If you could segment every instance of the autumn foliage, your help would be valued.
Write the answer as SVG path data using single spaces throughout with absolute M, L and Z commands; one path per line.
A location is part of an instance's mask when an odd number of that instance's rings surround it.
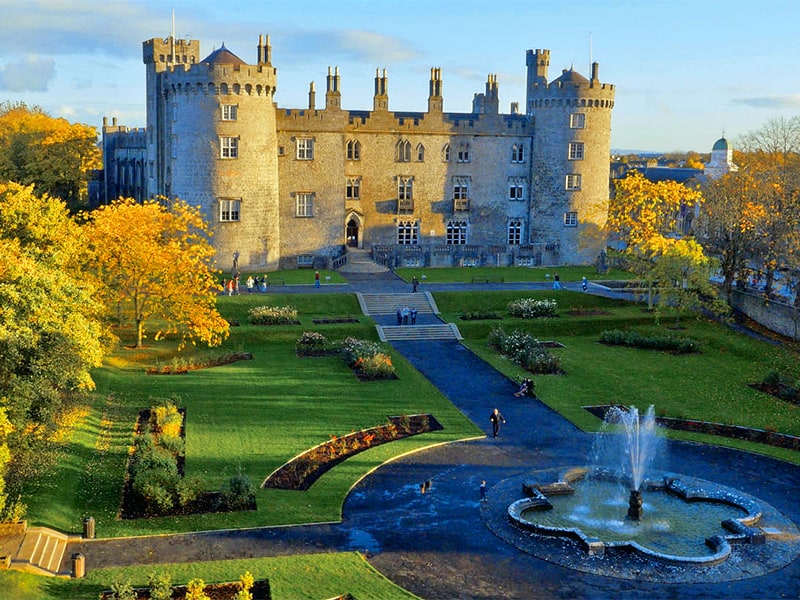
M 120 199 L 87 215 L 86 238 L 94 260 L 94 270 L 98 278 L 104 282 L 104 300 L 124 319 L 131 319 L 136 327 L 136 347 L 142 347 L 147 325 L 153 325 L 155 340 L 166 334 L 179 334 L 183 341 L 199 341 L 211 346 L 220 344 L 228 335 L 228 322 L 217 312 L 215 273 L 211 265 L 214 251 L 208 240 L 210 234 L 199 210 L 180 200 L 137 202 L 131 199 Z

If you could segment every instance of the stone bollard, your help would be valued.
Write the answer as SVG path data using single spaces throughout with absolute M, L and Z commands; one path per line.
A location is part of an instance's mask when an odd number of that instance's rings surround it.
M 87 517 L 83 519 L 83 539 L 93 539 L 96 537 L 95 530 L 95 519 L 92 517 Z
M 83 554 L 79 553 L 76 553 L 71 555 L 72 563 L 72 578 L 83 578 L 85 575 L 85 558 Z

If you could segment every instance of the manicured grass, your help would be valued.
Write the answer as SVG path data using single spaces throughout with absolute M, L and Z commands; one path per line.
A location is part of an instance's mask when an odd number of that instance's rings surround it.
M 357 598 L 379 598 L 389 600 L 406 600 L 416 598 L 381 575 L 359 553 L 326 553 L 282 557 L 161 565 L 155 566 L 88 570 L 85 579 L 71 580 L 39 577 L 14 571 L 0 571 L 0 588 L 3 600 L 94 600 L 115 581 L 130 581 L 134 587 L 145 587 L 149 576 L 155 572 L 168 574 L 173 585 L 182 585 L 194 578 L 202 578 L 207 584 L 236 581 L 248 570 L 257 579 L 269 579 L 273 600 L 315 600 L 337 597 L 348 592 Z
M 633 276 L 628 272 L 617 269 L 611 269 L 608 273 L 600 275 L 594 267 L 466 267 L 444 268 L 400 268 L 395 270 L 396 274 L 408 282 L 415 276 L 423 283 L 470 283 L 475 279 L 485 278 L 492 281 L 517 282 L 551 282 L 555 273 L 559 274 L 562 283 L 571 282 L 580 282 L 584 275 L 589 281 L 596 280 L 612 280 L 629 279 Z
M 672 316 L 664 315 L 660 325 L 639 305 L 573 292 L 538 291 L 525 293 L 525 297 L 556 298 L 559 304 L 559 316 L 553 319 L 529 320 L 511 318 L 503 308 L 511 298 L 520 296 L 519 292 L 435 293 L 434 297 L 445 319 L 457 322 L 468 347 L 510 377 L 521 378 L 526 371 L 488 349 L 486 338 L 491 328 L 500 325 L 507 330 L 522 329 L 542 340 L 556 340 L 567 346 L 553 351 L 560 356 L 566 376 L 534 376 L 537 396 L 582 429 L 595 431 L 601 422 L 585 410 L 583 406 L 618 403 L 643 407 L 653 404 L 659 415 L 740 425 L 762 429 L 773 428 L 782 433 L 800 436 L 800 407 L 752 389 L 748 385 L 762 380 L 769 371 L 775 369 L 798 378 L 800 374 L 796 352 L 788 348 L 773 345 L 739 334 L 719 323 L 703 319 L 690 318 L 681 320 L 684 329 L 676 331 L 667 328 L 675 322 Z M 702 350 L 700 354 L 676 355 L 648 350 L 606 346 L 598 343 L 599 333 L 605 329 L 623 329 L 628 328 L 645 334 L 676 335 L 698 340 Z M 800 463 L 800 453 L 722 438 L 670 431 L 669 436 L 737 447 Z M 497 310 L 504 319 L 487 321 L 460 321 L 460 312 L 480 310 Z M 570 316 L 569 308 L 594 308 L 609 314 Z
M 100 537 L 341 520 L 341 507 L 348 491 L 364 474 L 394 456 L 430 445 L 482 434 L 451 403 L 400 356 L 390 350 L 399 379 L 361 383 L 339 357 L 297 358 L 293 346 L 304 330 L 320 331 L 333 340 L 351 336 L 376 340 L 376 329 L 362 316 L 359 323 L 314 325 L 313 318 L 360 315 L 355 295 L 269 295 L 219 297 L 220 309 L 227 318 L 240 320 L 241 326 L 231 327 L 231 337 L 222 348 L 177 352 L 174 342 L 156 342 L 151 349 L 133 350 L 121 346 L 105 367 L 96 371 L 97 392 L 92 398 L 91 409 L 72 437 L 70 446 L 57 467 L 49 471 L 41 494 L 30 502 L 29 523 L 51 526 L 66 532 L 80 532 L 83 516 L 94 515 Z M 201 478 L 205 490 L 219 490 L 227 480 L 241 470 L 258 486 L 273 470 L 300 453 L 333 437 L 384 423 L 391 415 L 432 413 L 445 429 L 383 445 L 351 458 L 324 475 L 307 493 L 259 488 L 256 511 L 248 511 L 121 521 L 117 515 L 129 448 L 138 411 L 168 397 L 186 409 L 186 476 Z M 234 351 L 251 352 L 255 359 L 181 375 L 146 376 L 146 368 L 175 356 L 205 356 Z M 297 307 L 302 325 L 254 326 L 247 323 L 247 309 L 264 304 Z

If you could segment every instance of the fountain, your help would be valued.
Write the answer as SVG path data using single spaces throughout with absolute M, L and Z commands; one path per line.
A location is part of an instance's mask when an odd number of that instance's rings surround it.
M 659 581 L 664 575 L 663 565 L 702 566 L 708 569 L 725 563 L 736 544 L 737 552 L 756 555 L 764 565 L 780 562 L 781 555 L 767 556 L 758 550 L 769 539 L 778 539 L 774 532 L 796 530 L 794 524 L 785 522 L 772 508 L 737 490 L 692 477 L 663 472 L 665 440 L 659 433 L 654 409 L 651 405 L 643 415 L 634 407 L 613 407 L 607 410 L 602 429 L 595 437 L 589 466 L 539 472 L 534 481 L 529 474 L 506 484 L 521 486 L 525 497 L 508 505 L 506 513 L 512 529 L 531 532 L 536 540 L 529 546 L 519 535 L 509 534 L 508 541 L 537 549 L 533 553 L 539 555 L 547 548 L 553 549 L 546 559 L 606 575 L 604 560 L 616 560 L 612 575 L 623 576 L 626 560 L 631 566 L 632 577 L 644 577 Z M 547 539 L 573 540 L 585 552 L 564 554 L 565 544 L 548 545 Z M 642 568 L 642 559 L 654 565 L 650 571 Z M 761 520 L 766 510 L 771 517 L 765 527 Z M 683 573 L 688 582 L 692 575 Z

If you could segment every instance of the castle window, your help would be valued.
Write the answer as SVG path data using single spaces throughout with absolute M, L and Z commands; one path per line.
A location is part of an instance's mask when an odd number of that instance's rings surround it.
M 240 211 L 241 201 L 238 199 L 219 199 L 219 222 L 232 222 L 240 220 Z
M 361 146 L 359 141 L 355 140 L 348 140 L 346 146 L 346 156 L 347 160 L 357 161 L 360 160 L 360 156 Z
M 585 128 L 585 113 L 571 113 L 570 116 L 570 128 L 577 129 L 581 129 Z
M 568 149 L 568 156 L 569 160 L 583 160 L 584 156 L 584 142 L 570 142 Z
M 418 144 L 416 148 L 416 158 L 417 162 L 424 162 L 424 158 L 425 152 L 424 146 L 422 144 Z
M 415 245 L 419 243 L 419 221 L 399 221 L 397 228 L 397 243 L 400 245 Z
M 564 215 L 564 227 L 576 227 L 578 224 L 577 212 L 565 212 Z
M 295 213 L 296 217 L 313 217 L 313 193 L 296 193 L 295 198 L 296 211 Z
M 443 162 L 450 162 L 451 158 L 451 149 L 449 144 L 445 144 L 442 149 L 442 158 Z
M 524 146 L 521 144 L 514 144 L 512 147 L 512 151 L 511 162 L 514 163 L 524 163 Z
M 411 143 L 407 140 L 402 140 L 397 144 L 396 151 L 396 162 L 410 162 L 411 158 Z
M 173 159 L 177 159 L 178 157 L 178 137 L 175 135 L 173 135 L 171 141 L 171 158 Z
M 525 184 L 524 179 L 520 178 L 509 178 L 509 194 L 508 198 L 512 201 L 525 201 Z
M 346 200 L 360 200 L 360 177 L 347 178 L 346 189 Z
M 220 157 L 224 159 L 233 159 L 238 158 L 238 137 L 220 137 Z
M 310 138 L 298 138 L 296 141 L 296 158 L 299 160 L 314 160 L 314 140 Z
M 522 242 L 522 233 L 523 225 L 521 219 L 514 219 L 508 222 L 507 235 L 507 245 L 520 245 Z
M 462 245 L 466 244 L 467 228 L 467 223 L 464 221 L 451 221 L 447 223 L 446 230 L 446 244 L 451 245 Z
M 178 111 L 178 107 L 177 103 L 173 103 L 171 106 L 172 121 L 175 122 L 177 121 Z
M 458 147 L 458 153 L 457 158 L 458 162 L 470 162 L 470 151 L 468 143 L 461 143 Z
M 413 213 L 414 209 L 413 190 L 413 178 L 409 177 L 398 177 L 398 214 L 408 214 Z
M 581 189 L 581 174 L 566 174 L 566 182 L 565 184 L 566 190 L 576 191 Z
M 221 121 L 236 121 L 238 112 L 238 105 L 224 104 L 221 107 Z

